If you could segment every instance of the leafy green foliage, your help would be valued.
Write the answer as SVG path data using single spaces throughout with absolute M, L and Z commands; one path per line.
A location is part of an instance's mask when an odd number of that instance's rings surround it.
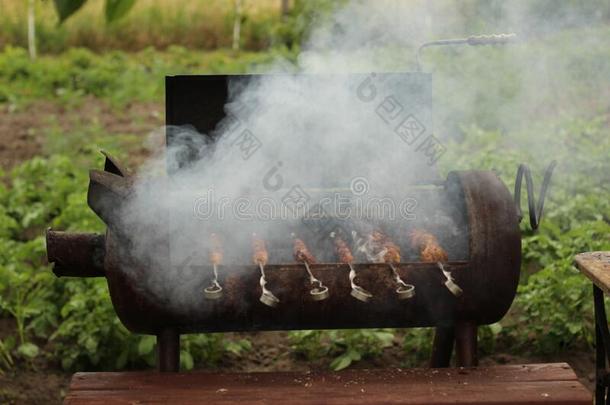
M 159 52 L 149 49 L 132 56 L 121 52 L 110 52 L 104 55 L 98 55 L 88 50 L 80 48 L 72 49 L 59 57 L 41 57 L 34 61 L 30 60 L 26 51 L 20 48 L 7 47 L 0 54 L 0 104 L 7 103 L 16 107 L 33 100 L 50 99 L 63 104 L 73 105 L 86 97 L 94 97 L 109 101 L 112 105 L 121 106 L 134 101 L 157 101 L 163 99 L 164 77 L 171 74 L 185 74 L 205 71 L 209 73 L 235 73 L 253 69 L 257 64 L 268 62 L 273 58 L 273 54 L 262 54 L 244 53 L 237 55 L 220 51 L 201 54 L 190 52 L 180 47 L 171 47 L 165 52 Z
M 135 0 L 106 0 L 105 7 L 105 17 L 107 22 L 112 22 L 124 16 L 132 8 L 135 3 Z M 53 0 L 59 19 L 59 24 L 61 24 L 68 18 L 79 10 L 88 0 Z
M 293 6 L 289 11 L 288 15 L 281 20 L 272 25 L 272 45 L 277 46 L 283 46 L 289 49 L 299 49 L 302 43 L 306 41 L 313 26 L 314 21 L 318 24 L 323 20 L 331 15 L 333 10 L 337 9 L 347 1 L 343 0 L 341 1 L 321 0 L 314 1 L 308 0 L 295 0 Z
M 364 358 L 378 356 L 386 348 L 392 345 L 394 338 L 394 330 L 386 329 L 368 329 L 362 330 L 300 331 L 290 332 L 292 347 L 296 354 L 301 355 L 308 359 L 317 359 L 328 356 L 335 357 L 329 366 L 334 370 L 341 370 Z
M 125 329 L 118 319 L 110 302 L 106 279 L 57 279 L 44 261 L 45 251 L 43 232 L 49 224 L 62 229 L 96 232 L 103 232 L 104 226 L 86 205 L 87 173 L 75 161 L 64 156 L 56 155 L 49 159 L 35 158 L 16 167 L 8 177 L 8 186 L 0 186 L 0 223 L 5 224 L 0 235 L 0 316 L 9 316 L 16 321 L 17 339 L 10 337 L 0 343 L 0 367 L 12 367 L 14 356 L 27 363 L 42 354 L 61 360 L 61 366 L 66 369 L 115 369 L 153 366 L 155 361 L 155 337 L 135 335 Z M 188 369 L 199 363 L 214 365 L 225 351 L 238 355 L 249 349 L 249 342 L 227 340 L 220 334 L 206 335 L 191 335 L 183 337 L 183 367 Z M 101 157 L 89 153 L 88 161 L 101 165 Z
M 10 352 L 10 348 L 6 346 L 8 345 L 0 339 L 0 376 L 3 375 L 3 369 L 8 369 L 12 368 L 13 364 L 13 360 Z
M 136 0 L 106 0 L 105 7 L 105 17 L 107 22 L 112 22 L 121 18 L 126 15 L 129 10 L 134 6 Z
M 53 0 L 59 19 L 59 24 L 63 23 L 66 19 L 72 15 L 77 11 L 85 4 L 86 0 Z
M 610 117 L 606 114 L 585 119 L 581 118 L 558 120 L 542 130 L 553 135 L 553 142 L 546 142 L 542 148 L 534 145 L 536 138 L 528 131 L 504 134 L 473 128 L 465 130 L 466 136 L 462 142 L 448 145 L 450 153 L 446 162 L 454 168 L 493 167 L 510 188 L 514 185 L 517 157 L 526 162 L 536 162 L 540 160 L 537 154 L 544 150 L 544 155 L 558 160 L 558 164 L 550 189 L 541 225 L 536 233 L 530 232 L 528 220 L 522 222 L 523 238 L 522 242 L 523 262 L 522 281 L 515 301 L 509 315 L 502 320 L 497 335 L 506 344 L 526 352 L 547 354 L 572 348 L 591 346 L 593 337 L 593 321 L 591 283 L 573 267 L 574 255 L 587 251 L 610 250 L 610 191 L 608 185 L 610 138 Z M 544 162 L 538 162 L 534 167 L 539 185 Z

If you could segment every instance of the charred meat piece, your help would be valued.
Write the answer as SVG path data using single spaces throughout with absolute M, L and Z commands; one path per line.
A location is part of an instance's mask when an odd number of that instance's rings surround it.
M 448 255 L 441 247 L 436 237 L 429 232 L 419 229 L 415 229 L 410 234 L 410 238 L 411 246 L 420 253 L 420 260 L 423 262 L 448 262 Z
M 347 243 L 341 238 L 337 236 L 334 239 L 335 250 L 339 259 L 341 263 L 349 264 L 353 263 L 354 259 L 350 249 Z
M 293 254 L 296 261 L 303 263 L 312 264 L 316 263 L 316 259 L 309 251 L 306 245 L 301 239 L 295 238 L 293 244 Z
M 387 250 L 384 256 L 384 261 L 387 263 L 400 263 L 400 250 L 398 246 L 388 239 L 383 245 L 383 249 Z
M 268 250 L 267 252 L 265 241 L 261 238 L 254 234 L 252 236 L 252 246 L 253 254 L 252 258 L 254 263 L 261 265 L 266 265 L 268 261 Z
M 209 255 L 209 259 L 211 263 L 215 265 L 219 265 L 222 261 L 223 257 L 223 252 L 222 245 L 221 241 L 219 237 L 216 233 L 212 233 L 210 236 Z
M 400 255 L 400 248 L 386 235 L 380 231 L 375 230 L 370 236 L 371 243 L 372 243 L 376 252 L 381 252 L 385 250 L 385 254 L 383 256 L 383 261 L 387 263 L 399 263 L 401 258 Z

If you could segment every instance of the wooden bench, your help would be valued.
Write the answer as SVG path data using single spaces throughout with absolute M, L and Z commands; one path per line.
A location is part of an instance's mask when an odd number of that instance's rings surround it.
M 267 373 L 213 373 L 201 372 L 179 373 L 133 372 L 78 373 L 73 376 L 69 393 L 65 400 L 65 404 L 139 404 L 162 403 L 205 404 L 274 404 L 278 403 L 303 404 L 472 404 L 559 404 L 567 405 L 591 404 L 591 394 L 580 384 L 571 368 L 565 363 L 550 364 L 513 365 L 490 367 L 431 369 L 397 369 L 347 370 L 335 373 L 330 372 L 293 373 L 289 372 Z
M 575 257 L 575 264 L 582 273 L 592 281 L 593 285 L 593 293 L 595 313 L 596 347 L 596 388 L 595 393 L 596 403 L 601 404 L 610 404 L 610 396 L 608 392 L 610 385 L 610 373 L 607 366 L 610 362 L 610 335 L 604 302 L 604 293 L 610 296 L 610 252 L 588 252 L 580 254 Z

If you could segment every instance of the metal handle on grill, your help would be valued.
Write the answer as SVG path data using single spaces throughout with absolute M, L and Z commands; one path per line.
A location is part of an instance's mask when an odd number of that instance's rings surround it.
M 554 169 L 557 163 L 556 161 L 552 161 L 546 169 L 545 172 L 543 182 L 540 191 L 540 196 L 537 205 L 534 193 L 534 186 L 533 181 L 529 167 L 524 164 L 520 164 L 517 172 L 515 184 L 514 199 L 518 218 L 520 223 L 523 217 L 523 214 L 521 208 L 521 187 L 524 175 L 525 176 L 530 224 L 534 231 L 538 229 L 542 217 L 545 199 L 546 195 Z
M 509 34 L 499 34 L 487 35 L 471 36 L 467 38 L 467 44 L 472 46 L 487 45 L 503 45 L 508 43 L 516 39 L 516 34 L 513 33 Z
M 421 72 L 420 54 L 423 49 L 434 46 L 439 46 L 468 45 L 472 46 L 491 45 L 505 45 L 514 41 L 518 37 L 513 33 L 508 34 L 497 34 L 487 35 L 471 36 L 467 38 L 437 40 L 424 43 L 418 49 L 416 55 L 417 71 Z

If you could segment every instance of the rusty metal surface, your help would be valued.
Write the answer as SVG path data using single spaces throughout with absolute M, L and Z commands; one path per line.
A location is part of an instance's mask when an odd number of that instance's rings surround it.
M 456 297 L 443 285 L 446 280 L 435 263 L 402 263 L 397 270 L 406 283 L 416 285 L 415 298 L 400 301 L 396 294 L 396 283 L 389 266 L 381 264 L 355 264 L 359 284 L 374 295 L 368 303 L 352 298 L 348 266 L 324 263 L 311 266 L 312 273 L 330 290 L 330 297 L 322 301 L 314 301 L 309 293 L 311 287 L 305 268 L 298 264 L 273 264 L 265 267 L 269 289 L 280 299 L 279 306 L 271 308 L 260 303 L 259 269 L 253 265 L 218 266 L 219 280 L 224 289 L 223 298 L 208 301 L 202 292 L 213 276 L 211 266 L 186 267 L 176 274 L 170 262 L 169 226 L 163 226 L 170 217 L 159 219 L 156 229 L 142 229 L 130 237 L 137 238 L 139 234 L 154 235 L 155 241 L 149 247 L 155 251 L 155 261 L 138 261 L 130 253 L 134 242 L 119 231 L 117 214 L 125 197 L 129 195 L 133 178 L 120 176 L 125 171 L 108 159 L 105 172 L 92 170 L 88 199 L 92 208 L 109 226 L 105 242 L 104 267 L 113 304 L 120 319 L 132 332 L 156 334 L 169 328 L 180 333 L 230 331 L 347 328 L 449 326 L 459 321 L 470 321 L 477 325 L 497 322 L 511 306 L 518 282 L 520 261 L 520 235 L 514 204 L 506 186 L 491 172 L 451 172 L 445 185 L 444 196 L 467 225 L 464 236 L 468 238 L 468 261 L 450 261 L 445 267 L 464 291 L 462 296 Z
M 461 367 L 475 367 L 478 365 L 477 346 L 477 323 L 470 321 L 461 321 L 456 323 L 454 330 L 455 330 L 455 342 L 456 362 L 456 366 Z
M 175 329 L 164 329 L 157 334 L 157 370 L 161 372 L 178 372 L 180 367 L 180 337 Z
M 123 177 L 128 177 L 132 175 L 132 172 L 115 158 L 105 151 L 102 150 L 101 152 L 105 157 L 104 171 L 110 173 Z
M 515 208 L 510 192 L 494 172 L 486 171 L 450 172 L 446 186 L 455 193 L 457 199 L 463 199 L 468 218 L 469 257 L 470 272 L 463 274 L 462 283 L 470 288 L 464 292 L 469 298 L 462 300 L 458 313 L 458 320 L 472 320 L 479 324 L 489 324 L 499 321 L 507 312 L 514 299 L 519 279 L 521 259 L 521 236 Z
M 54 264 L 53 269 L 54 274 L 58 277 L 66 276 L 75 277 L 97 277 L 104 276 L 105 239 L 103 235 L 87 233 L 71 233 L 56 231 L 48 229 L 46 233 L 47 261 Z
M 432 347 L 432 350 L 429 364 L 431 368 L 444 368 L 449 367 L 454 347 L 455 337 L 455 330 L 454 326 L 436 326 Z
M 117 314 L 126 327 L 134 332 L 156 334 L 165 327 L 173 327 L 181 333 L 206 332 L 270 330 L 429 326 L 455 318 L 459 300 L 445 288 L 442 272 L 432 263 L 411 263 L 398 265 L 398 271 L 407 282 L 416 285 L 416 296 L 409 300 L 399 300 L 395 292 L 396 285 L 388 265 L 366 264 L 355 265 L 360 284 L 374 295 L 369 302 L 364 303 L 350 296 L 349 266 L 337 264 L 315 264 L 310 269 L 330 290 L 330 297 L 323 301 L 315 301 L 309 296 L 310 284 L 304 267 L 298 264 L 265 266 L 265 271 L 269 289 L 280 299 L 279 305 L 273 309 L 259 302 L 261 291 L 258 283 L 260 275 L 257 266 L 218 266 L 219 280 L 224 289 L 223 297 L 217 300 L 206 300 L 202 290 L 210 283 L 212 275 L 211 265 L 189 270 L 180 275 L 184 280 L 178 295 L 174 290 L 156 294 L 145 290 L 145 278 L 156 277 L 163 281 L 163 274 L 152 274 L 151 270 L 132 265 L 115 255 L 119 248 L 113 236 L 109 235 L 107 247 L 106 268 L 111 297 Z M 459 282 L 468 268 L 466 261 L 447 264 Z M 186 297 L 186 303 L 179 305 L 165 301 L 168 296 Z

